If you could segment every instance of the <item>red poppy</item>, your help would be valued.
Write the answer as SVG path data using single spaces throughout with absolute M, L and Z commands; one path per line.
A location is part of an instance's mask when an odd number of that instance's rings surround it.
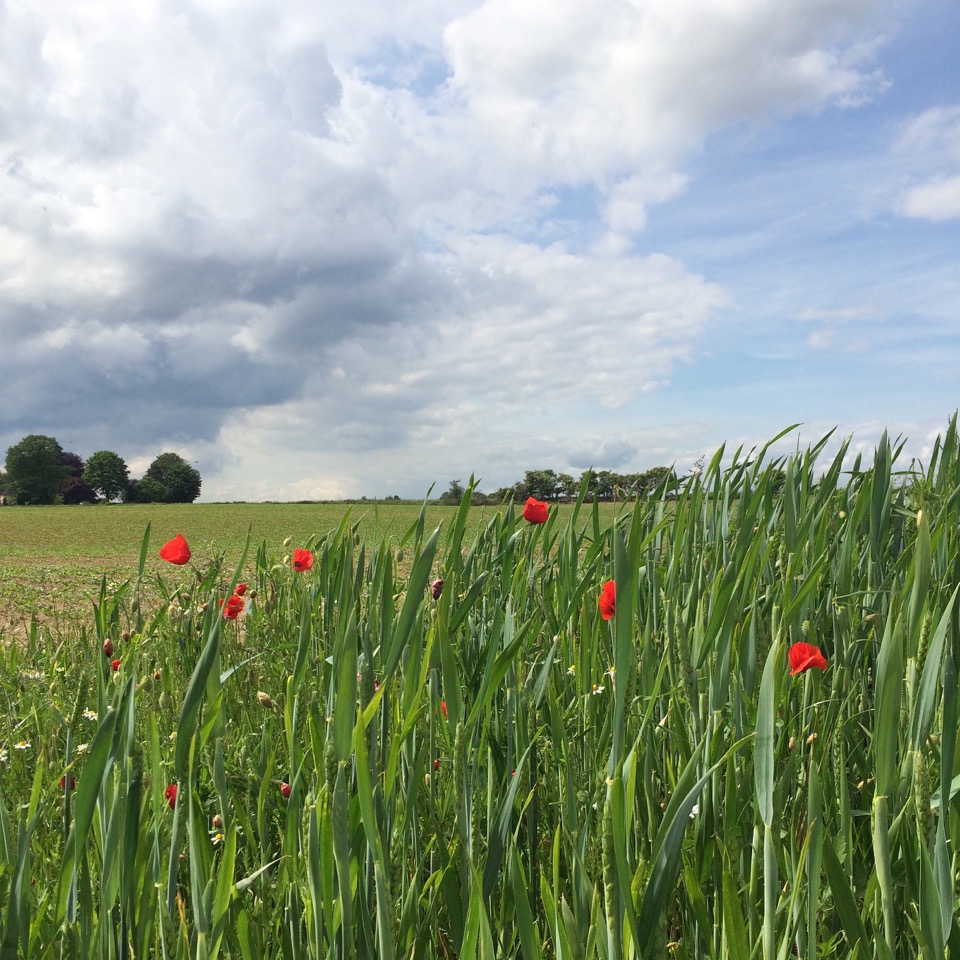
M 225 600 L 221 600 L 221 606 L 224 618 L 230 620 L 236 620 L 238 616 L 242 611 L 244 607 L 244 602 L 240 596 L 233 594 Z
M 175 808 L 177 801 L 178 785 L 175 783 L 167 786 L 165 790 L 165 796 L 171 809 Z
M 121 664 L 121 659 L 115 659 L 111 661 L 111 668 L 113 672 L 119 671 Z
M 442 593 L 444 582 L 443 578 L 438 578 L 432 582 L 431 591 L 434 600 L 439 599 Z
M 615 580 L 608 580 L 604 585 L 598 600 L 598 604 L 601 615 L 604 620 L 609 620 L 615 615 L 616 597 Z
M 246 592 L 248 587 L 246 583 L 240 583 L 237 584 L 234 590 L 234 595 L 238 597 L 242 597 Z
M 74 777 L 70 775 L 69 782 L 69 786 L 70 790 L 74 790 L 76 787 L 76 782 Z M 61 790 L 65 789 L 67 784 L 66 777 L 62 776 L 60 779 L 59 784 Z
M 289 799 L 291 795 L 292 791 L 292 786 L 288 783 L 285 782 L 280 784 L 280 791 L 282 795 L 285 799 Z
M 523 510 L 523 517 L 529 522 L 533 524 L 542 524 L 546 522 L 548 518 L 548 504 L 530 496 L 527 500 Z
M 439 771 L 440 767 L 440 763 L 439 759 L 435 759 L 434 762 L 434 769 L 435 771 Z
M 822 671 L 827 669 L 827 661 L 817 646 L 804 642 L 799 642 L 790 647 L 789 655 L 790 674 L 795 675 L 812 668 L 818 669 Z
M 445 700 L 441 700 L 440 706 L 443 717 L 446 719 L 448 718 L 447 704 L 446 706 Z
M 103 644 L 103 652 L 106 657 L 112 658 L 114 651 L 114 646 L 112 641 L 110 638 L 106 638 Z
M 292 567 L 297 572 L 303 572 L 308 571 L 312 568 L 314 560 L 313 554 L 308 550 L 297 548 L 293 552 Z
M 161 558 L 171 563 L 178 565 L 184 565 L 190 560 L 192 555 L 186 540 L 179 532 L 174 538 L 170 540 L 160 549 L 159 554 Z

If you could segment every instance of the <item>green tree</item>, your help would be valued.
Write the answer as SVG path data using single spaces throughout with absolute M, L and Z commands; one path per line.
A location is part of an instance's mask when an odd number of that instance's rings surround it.
M 552 469 L 542 469 L 540 470 L 530 470 L 526 471 L 521 485 L 523 489 L 523 496 L 546 501 L 556 499 L 558 492 L 558 477 Z
M 441 495 L 440 499 L 441 503 L 459 505 L 461 502 L 465 493 L 465 490 L 460 480 L 451 480 L 448 490 Z
M 83 475 L 83 481 L 104 499 L 108 501 L 120 499 L 129 485 L 129 472 L 127 464 L 119 455 L 112 451 L 104 450 L 94 453 L 88 460 Z
M 50 504 L 54 503 L 63 481 L 69 474 L 69 468 L 62 466 L 61 461 L 64 451 L 54 438 L 42 435 L 29 435 L 6 451 L 6 473 L 11 490 L 19 504 Z
M 144 476 L 138 480 L 131 480 L 123 494 L 124 502 L 143 503 L 157 503 L 168 502 L 168 489 L 160 482 L 148 476 Z
M 200 473 L 176 453 L 166 452 L 155 458 L 148 468 L 143 479 L 154 480 L 166 489 L 166 501 L 176 503 L 190 503 L 197 499 L 200 493 L 202 480 Z

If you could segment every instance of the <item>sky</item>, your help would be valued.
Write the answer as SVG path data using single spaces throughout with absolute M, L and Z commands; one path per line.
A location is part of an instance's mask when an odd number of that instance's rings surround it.
M 682 472 L 718 448 L 757 447 L 795 423 L 775 451 L 803 450 L 830 431 L 870 455 L 884 430 L 905 440 L 904 458 L 922 461 L 960 403 L 960 12 L 954 0 L 98 0 L 0 0 L 0 453 L 28 434 L 47 434 L 83 457 L 105 448 L 121 454 L 137 477 L 160 451 L 177 451 L 202 472 L 202 500 L 291 500 L 424 495 L 474 474 L 487 492 L 516 481 L 529 469 L 638 471 L 672 463 Z

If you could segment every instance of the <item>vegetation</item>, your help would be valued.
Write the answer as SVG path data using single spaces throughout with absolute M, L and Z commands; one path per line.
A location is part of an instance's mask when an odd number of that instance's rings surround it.
M 126 581 L 100 586 L 87 627 L 50 643 L 39 628 L 7 649 L 0 681 L 0 942 L 5 956 L 603 958 L 898 958 L 960 956 L 955 885 L 960 818 L 954 782 L 958 736 L 960 445 L 954 419 L 924 471 L 896 472 L 896 447 L 884 437 L 871 464 L 844 469 L 846 444 L 832 461 L 818 466 L 823 444 L 782 461 L 737 450 L 723 467 L 722 450 L 679 490 L 622 504 L 607 523 L 600 505 L 551 506 L 545 523 L 526 523 L 511 504 L 471 528 L 470 490 L 434 533 L 424 511 L 392 541 L 365 536 L 350 519 L 323 533 L 194 555 L 188 564 L 157 566 L 157 550 L 177 529 L 146 537 Z
M 22 504 L 50 504 L 54 502 L 62 484 L 69 475 L 69 467 L 63 464 L 64 450 L 54 438 L 42 435 L 29 435 L 7 450 L 5 474 L 10 493 Z
M 92 454 L 86 465 L 83 475 L 84 482 L 93 489 L 100 498 L 107 501 L 119 500 L 128 489 L 130 481 L 128 468 L 124 460 L 113 451 L 102 450 Z
M 201 491 L 201 475 L 176 453 L 166 452 L 156 457 L 140 480 L 130 480 L 128 466 L 119 455 L 111 451 L 97 451 L 86 464 L 78 454 L 64 451 L 55 438 L 33 434 L 7 449 L 5 472 L 0 472 L 0 489 L 4 496 L 4 503 L 13 502 L 23 505 L 34 505 L 94 503 L 99 499 L 109 501 L 121 499 L 143 503 L 190 503 L 196 500 Z

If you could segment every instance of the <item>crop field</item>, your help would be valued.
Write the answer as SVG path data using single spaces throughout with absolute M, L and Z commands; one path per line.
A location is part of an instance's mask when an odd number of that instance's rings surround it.
M 960 446 L 953 420 L 923 470 L 904 472 L 886 436 L 869 462 L 823 457 L 824 442 L 783 460 L 759 451 L 722 452 L 678 491 L 604 508 L 581 502 L 535 509 L 285 506 L 0 511 L 4 566 L 47 591 L 76 590 L 84 611 L 67 601 L 4 640 L 0 684 L 0 958 L 338 959 L 501 958 L 777 960 L 959 958 L 958 841 Z M 35 558 L 50 575 L 29 580 Z
M 34 616 L 45 630 L 55 635 L 76 628 L 90 613 L 92 599 L 98 595 L 103 576 L 112 582 L 123 582 L 137 566 L 145 530 L 182 532 L 202 557 L 239 556 L 249 532 L 252 541 L 282 555 L 284 539 L 295 536 L 303 542 L 337 529 L 345 519 L 369 544 L 395 544 L 419 517 L 421 504 L 390 503 L 250 504 L 128 505 L 0 508 L 0 641 L 28 632 Z M 437 526 L 454 514 L 450 507 L 431 505 L 426 509 L 426 522 Z M 489 506 L 471 509 L 467 525 L 469 534 L 495 512 Z M 153 550 L 146 559 L 145 572 L 151 578 L 165 566 Z

